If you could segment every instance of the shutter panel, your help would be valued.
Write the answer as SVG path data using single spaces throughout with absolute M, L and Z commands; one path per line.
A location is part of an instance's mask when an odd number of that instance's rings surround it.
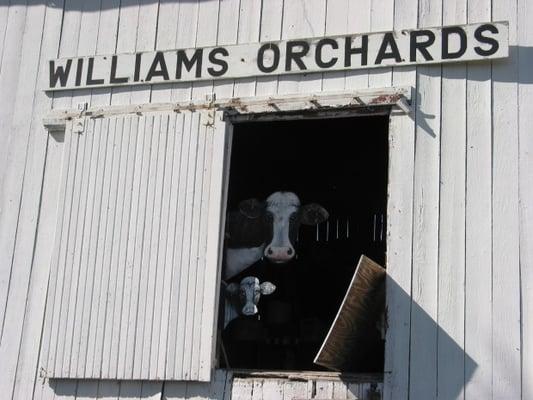
M 58 378 L 209 380 L 212 367 L 218 283 L 224 171 L 226 138 L 225 125 L 219 117 L 213 124 L 214 111 L 187 112 L 141 116 L 131 115 L 85 120 L 84 133 L 74 133 L 70 124 L 65 136 L 61 184 L 55 242 L 48 295 L 43 364 L 46 376 Z

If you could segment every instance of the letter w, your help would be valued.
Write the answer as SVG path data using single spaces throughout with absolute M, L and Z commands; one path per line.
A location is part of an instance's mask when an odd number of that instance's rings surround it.
M 51 60 L 49 64 L 50 68 L 50 81 L 49 88 L 55 88 L 59 79 L 60 87 L 65 87 L 67 83 L 68 78 L 72 63 L 72 59 L 68 59 L 65 67 L 61 66 L 55 67 L 55 61 Z

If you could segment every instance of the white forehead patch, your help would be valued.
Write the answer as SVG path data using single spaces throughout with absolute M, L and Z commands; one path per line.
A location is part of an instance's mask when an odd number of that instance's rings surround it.
M 249 287 L 254 288 L 255 286 L 259 286 L 259 279 L 255 277 L 246 277 L 241 280 L 240 285 L 244 287 Z
M 284 213 L 288 211 L 293 212 L 297 210 L 300 206 L 300 201 L 298 197 L 295 193 L 291 192 L 283 192 L 279 191 L 271 194 L 266 200 L 266 209 L 274 214 Z

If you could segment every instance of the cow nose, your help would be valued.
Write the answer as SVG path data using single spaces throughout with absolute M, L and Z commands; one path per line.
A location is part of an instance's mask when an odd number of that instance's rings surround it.
M 249 303 L 245 305 L 242 310 L 243 315 L 249 316 L 254 315 L 258 312 L 257 306 L 256 305 L 252 303 Z
M 294 256 L 295 252 L 292 246 L 282 246 L 278 247 L 274 246 L 269 246 L 265 251 L 265 256 L 273 262 L 278 263 L 282 263 L 290 261 Z

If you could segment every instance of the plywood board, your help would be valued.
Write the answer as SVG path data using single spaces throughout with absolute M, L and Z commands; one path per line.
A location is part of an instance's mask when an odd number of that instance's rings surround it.
M 359 361 L 361 357 L 360 347 L 369 328 L 378 319 L 380 306 L 384 303 L 383 285 L 386 273 L 384 268 L 367 257 L 362 255 L 344 299 L 337 315 L 313 363 L 335 370 L 341 370 L 349 368 Z

